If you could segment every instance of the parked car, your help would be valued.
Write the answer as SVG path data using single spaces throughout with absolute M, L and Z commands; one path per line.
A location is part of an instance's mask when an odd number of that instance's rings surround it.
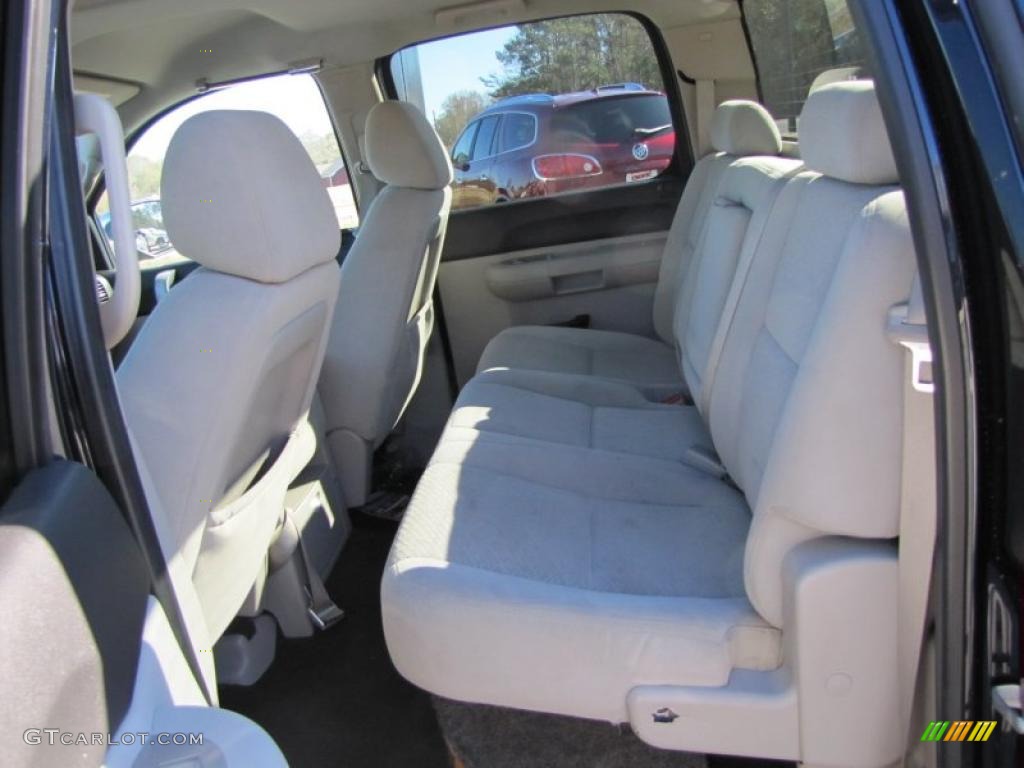
M 132 217 L 135 228 L 136 249 L 142 254 L 150 256 L 156 256 L 170 249 L 172 245 L 163 224 L 161 201 L 157 198 L 148 198 L 131 203 Z M 101 225 L 108 239 L 112 236 L 111 223 L 109 213 L 103 213 L 98 216 Z
M 456 141 L 451 154 L 455 172 L 453 208 L 460 208 L 652 179 L 669 166 L 675 149 L 675 136 L 667 96 L 636 83 L 599 86 L 594 90 L 556 95 L 536 93 L 506 98 L 487 108 L 472 119 Z

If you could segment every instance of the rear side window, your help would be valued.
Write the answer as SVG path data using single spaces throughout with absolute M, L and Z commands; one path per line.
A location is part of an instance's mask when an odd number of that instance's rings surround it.
M 136 243 L 143 264 L 152 266 L 183 258 L 174 248 L 164 226 L 160 196 L 160 185 L 165 154 L 175 132 L 188 118 L 205 111 L 224 109 L 254 110 L 268 112 L 281 118 L 296 135 L 310 156 L 334 205 L 340 229 L 358 227 L 359 218 L 347 171 L 323 97 L 311 75 L 301 74 L 267 78 L 231 86 L 194 99 L 170 111 L 149 127 L 134 144 L 127 157 Z M 110 237 L 107 199 L 104 193 L 94 212 L 100 230 Z
M 827 79 L 845 79 L 870 76 L 860 34 L 855 27 L 846 0 L 745 0 L 742 6 L 750 34 L 752 49 L 756 62 L 764 105 L 776 119 L 783 134 L 794 137 L 798 132 L 798 117 L 812 85 L 820 77 Z
M 536 117 L 527 113 L 507 112 L 503 118 L 499 151 L 504 152 L 511 151 L 525 147 L 533 143 L 536 137 L 537 125 Z
M 676 150 L 675 130 L 656 52 L 645 27 L 636 17 L 621 13 L 601 13 L 534 22 L 467 34 L 405 48 L 390 57 L 391 74 L 399 97 L 419 107 L 433 124 L 454 161 L 453 209 L 460 209 L 645 182 L 658 176 L 671 164 Z
M 552 122 L 555 130 L 567 133 L 575 133 L 598 143 L 617 143 L 632 142 L 639 138 L 651 137 L 663 132 L 672 130 L 672 122 L 667 99 L 661 96 L 620 95 L 614 98 L 609 98 L 572 105 L 557 113 Z

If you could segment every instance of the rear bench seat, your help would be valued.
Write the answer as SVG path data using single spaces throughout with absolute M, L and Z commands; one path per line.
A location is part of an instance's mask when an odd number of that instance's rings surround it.
M 790 169 L 799 163 L 794 161 L 767 157 L 779 155 L 782 147 L 779 131 L 772 117 L 761 105 L 751 101 L 733 100 L 720 104 L 713 115 L 710 136 L 715 151 L 700 160 L 695 166 L 688 181 L 667 238 L 654 300 L 653 323 L 658 339 L 611 331 L 543 326 L 517 326 L 501 332 L 486 346 L 478 366 L 478 373 L 495 367 L 590 375 L 636 385 L 652 396 L 685 395 L 687 391 L 676 359 L 673 321 L 681 287 L 693 283 L 685 278 L 694 262 L 692 255 L 698 248 L 708 220 L 708 213 L 719 194 L 719 186 L 725 172 L 741 156 L 764 156 L 762 162 L 775 168 Z
M 695 280 L 696 301 L 678 298 L 673 337 L 684 350 L 697 338 L 700 353 L 680 363 L 696 404 L 686 408 L 649 401 L 638 386 L 581 375 L 523 370 L 486 371 L 467 385 L 399 528 L 381 585 L 384 627 L 391 658 L 403 676 L 433 693 L 466 701 L 629 723 L 642 738 L 659 747 L 760 756 L 836 765 L 883 765 L 899 759 L 906 727 L 896 687 L 896 611 L 903 357 L 884 334 L 889 307 L 907 299 L 914 273 L 913 249 L 894 163 L 871 82 L 853 81 L 830 85 L 810 95 L 801 118 L 801 149 L 807 169 L 788 177 L 769 162 L 760 182 L 741 182 L 761 160 L 734 161 L 723 171 L 722 190 L 774 187 L 770 202 L 728 196 L 706 214 L 708 231 L 694 253 L 695 268 L 724 269 L 732 283 L 710 300 L 716 280 Z M 745 208 L 740 223 L 714 213 L 735 205 Z

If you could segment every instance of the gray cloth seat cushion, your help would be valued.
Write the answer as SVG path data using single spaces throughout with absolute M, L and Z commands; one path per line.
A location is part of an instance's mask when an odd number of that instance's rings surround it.
M 541 326 L 517 326 L 504 330 L 487 345 L 478 364 L 478 371 L 500 368 L 559 372 L 591 376 L 630 384 L 653 393 L 667 394 L 685 391 L 674 347 L 661 341 L 631 334 L 603 330 Z
M 653 682 L 723 686 L 732 668 L 774 669 L 780 661 L 780 634 L 756 615 L 743 593 L 743 552 L 751 515 L 742 496 L 723 483 L 670 461 L 480 431 L 451 424 L 414 495 L 388 561 L 382 585 L 383 618 L 389 650 L 400 672 L 415 684 L 450 698 L 624 722 L 627 692 L 636 685 Z M 470 643 L 451 641 L 458 637 L 473 637 Z
M 697 447 L 711 448 L 712 440 L 697 408 L 686 405 L 672 405 L 648 400 L 635 386 L 585 376 L 532 371 L 494 369 L 483 372 L 467 383 L 456 402 L 449 423 L 452 427 L 469 428 L 482 432 L 531 438 L 546 442 L 649 457 L 686 464 L 688 450 Z

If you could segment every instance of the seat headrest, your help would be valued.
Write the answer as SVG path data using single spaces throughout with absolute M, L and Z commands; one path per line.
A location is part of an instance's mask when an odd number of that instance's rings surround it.
M 320 175 L 299 140 L 280 119 L 264 112 L 223 110 L 200 113 L 183 123 L 172 138 L 165 159 L 161 188 L 163 217 L 170 241 L 180 253 L 213 270 L 266 283 L 282 283 L 317 265 L 334 260 L 340 249 L 340 226 Z
M 452 164 L 436 132 L 421 112 L 413 105 L 399 101 L 385 101 L 374 106 L 368 114 L 365 131 L 365 144 L 366 160 L 373 175 L 386 184 L 401 187 L 435 190 L 447 187 L 453 179 Z
M 729 100 L 720 104 L 713 113 L 710 129 L 710 139 L 713 147 L 718 151 L 737 156 L 760 155 L 778 155 L 782 148 L 780 133 L 770 113 L 762 106 L 756 102 L 744 100 Z
M 830 177 L 851 183 L 881 185 L 898 183 L 898 173 L 873 83 L 869 80 L 856 80 L 831 83 L 812 91 L 804 105 L 799 124 L 799 142 L 801 157 L 808 168 Z

